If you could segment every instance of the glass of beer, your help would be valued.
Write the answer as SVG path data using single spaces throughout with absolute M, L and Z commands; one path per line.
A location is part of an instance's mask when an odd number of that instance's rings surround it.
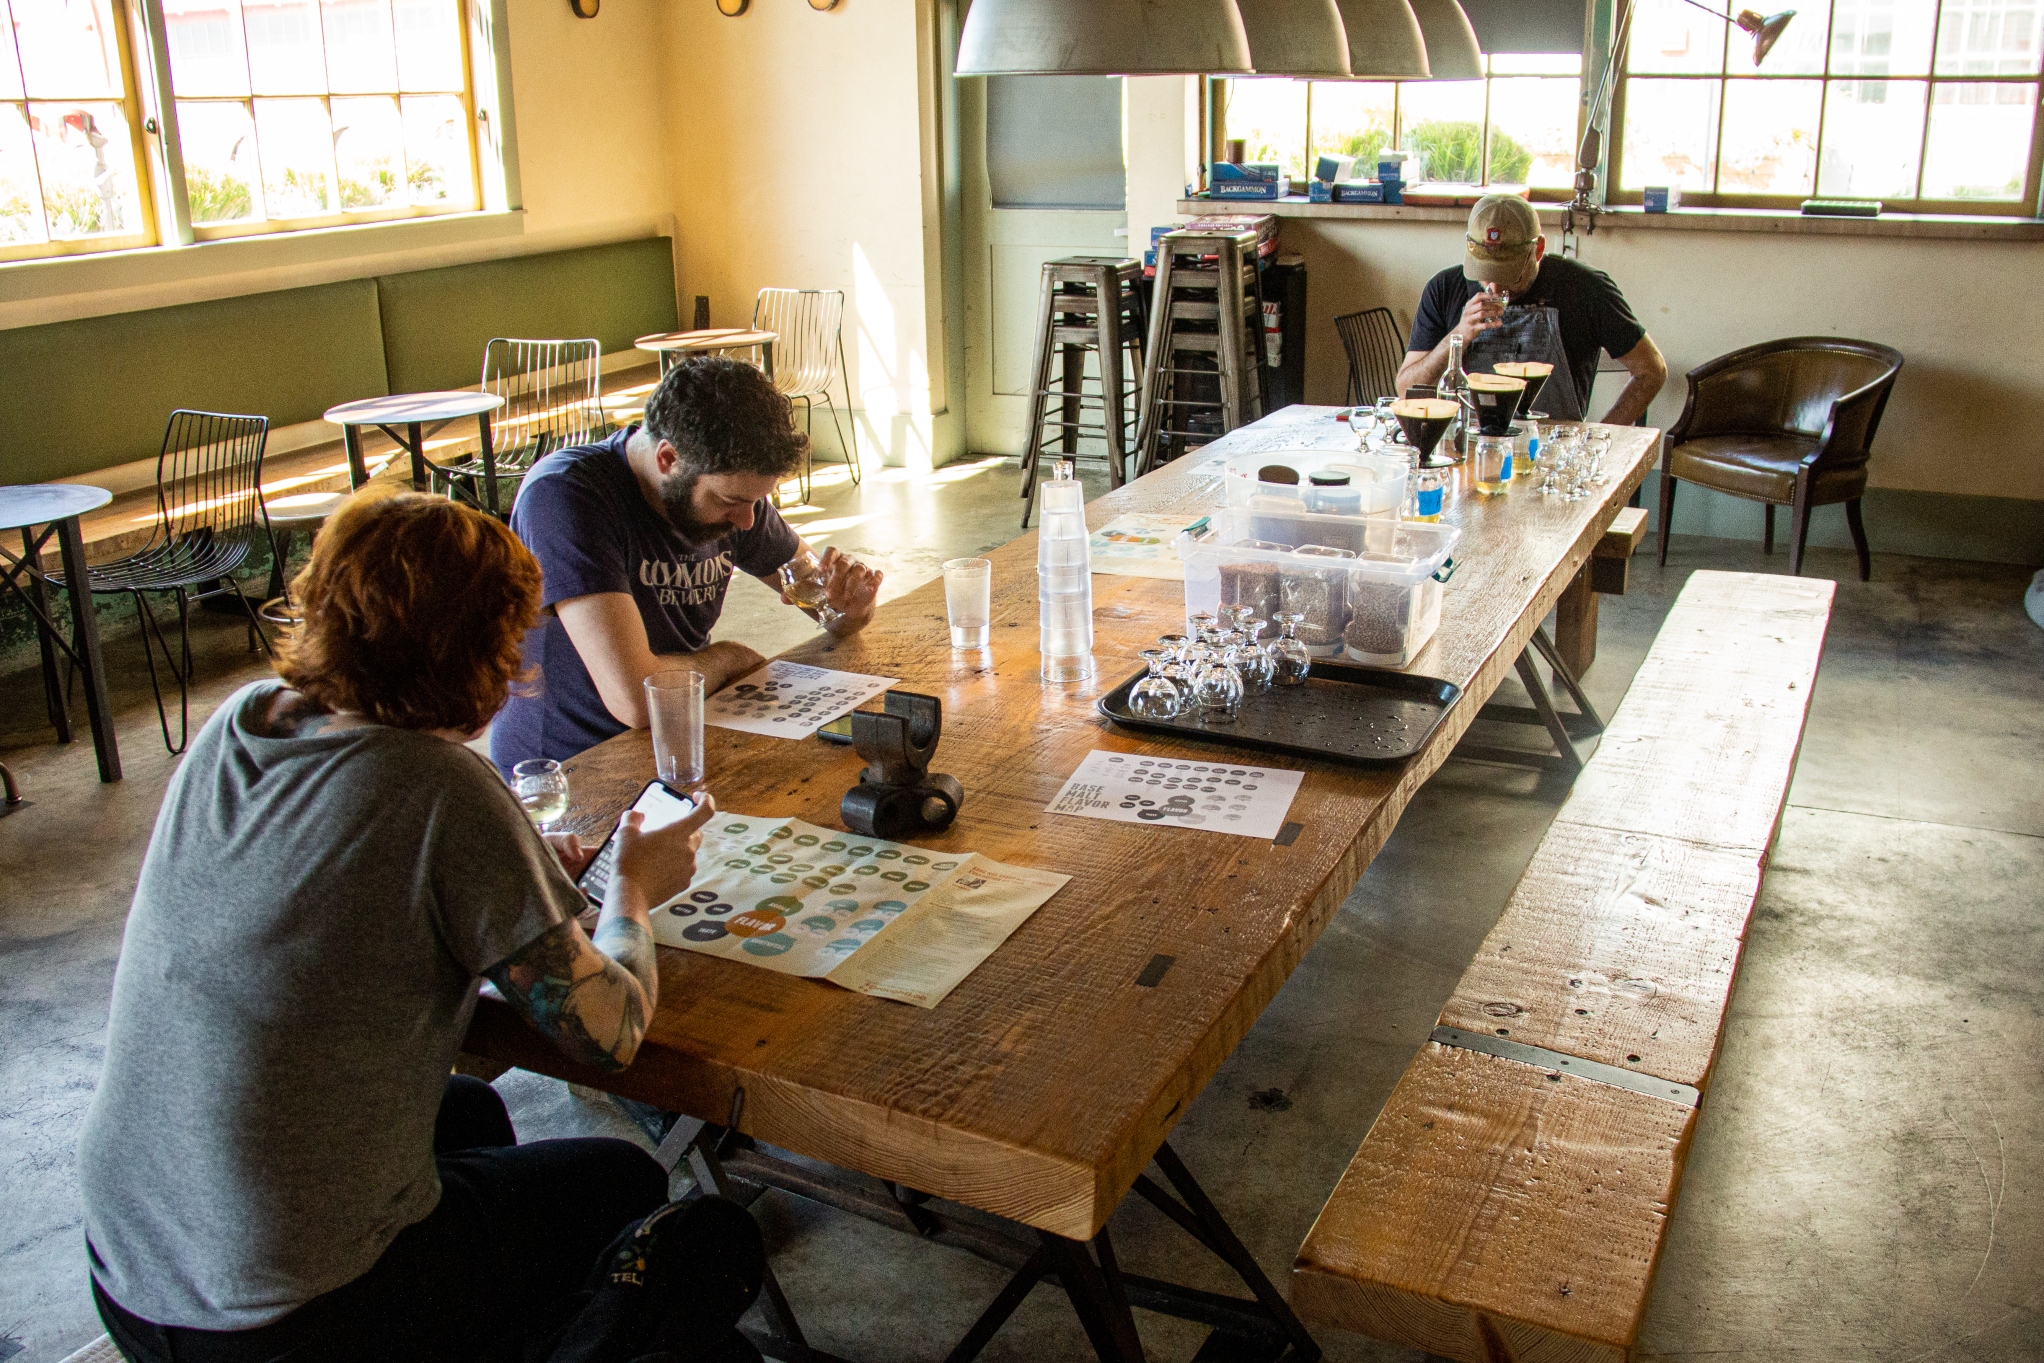
M 1522 379 L 1525 384 L 1516 415 L 1519 419 L 1532 418 L 1538 419 L 1543 415 L 1532 410 L 1533 405 L 1553 371 L 1553 363 L 1541 361 L 1504 361 L 1493 366 L 1498 375 Z
M 1392 404 L 1391 412 L 1410 445 L 1418 452 L 1420 462 L 1424 467 L 1432 461 L 1433 452 L 1461 407 L 1454 400 L 1435 398 L 1405 398 Z
M 1526 380 L 1501 374 L 1471 373 L 1467 377 L 1470 395 L 1476 409 L 1480 434 L 1487 436 L 1505 436 L 1510 433 L 1511 425 L 1526 387 Z

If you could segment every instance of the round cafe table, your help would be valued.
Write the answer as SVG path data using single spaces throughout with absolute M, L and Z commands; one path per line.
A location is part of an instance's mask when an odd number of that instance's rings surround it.
M 109 503 L 113 494 L 101 488 L 74 484 L 42 484 L 0 487 L 0 531 L 20 529 L 24 553 L 17 557 L 0 544 L 0 581 L 27 605 L 37 626 L 48 715 L 61 743 L 70 743 L 72 736 L 57 659 L 59 649 L 84 673 L 88 710 L 101 781 L 118 782 L 122 774 L 105 682 L 105 675 L 82 541 L 80 517 Z M 52 536 L 57 539 L 73 624 L 73 637 L 67 643 L 50 613 L 40 555 Z
M 423 491 L 428 488 L 431 470 L 424 453 L 424 438 L 450 421 L 470 416 L 477 417 L 484 474 L 486 510 L 499 515 L 495 461 L 490 415 L 504 405 L 503 397 L 477 390 L 444 390 L 366 398 L 327 409 L 323 419 L 343 427 L 352 488 L 358 488 L 369 479 L 360 443 L 360 428 L 373 425 L 410 453 L 413 488 Z
M 696 330 L 654 334 L 640 337 L 634 343 L 637 349 L 658 353 L 662 375 L 691 355 L 744 350 L 757 351 L 759 366 L 771 380 L 774 375 L 774 346 L 779 338 L 776 332 L 749 329 L 711 328 Z

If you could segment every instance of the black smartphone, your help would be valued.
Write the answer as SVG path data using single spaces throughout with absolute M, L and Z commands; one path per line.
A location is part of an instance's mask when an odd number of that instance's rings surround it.
M 674 791 L 657 778 L 647 784 L 631 807 L 643 814 L 642 831 L 651 832 L 678 822 L 698 808 L 696 802 Z M 614 870 L 616 858 L 616 831 L 615 827 L 576 882 L 592 902 L 601 905 Z

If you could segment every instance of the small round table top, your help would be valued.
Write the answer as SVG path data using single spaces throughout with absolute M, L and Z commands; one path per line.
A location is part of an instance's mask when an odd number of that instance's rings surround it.
M 372 397 L 342 404 L 326 410 L 324 420 L 341 425 L 402 424 L 441 421 L 493 411 L 503 405 L 504 399 L 497 395 L 476 390 L 446 390 Z
M 265 504 L 266 515 L 272 526 L 322 521 L 341 505 L 350 494 L 342 492 L 314 492 L 293 494 L 270 499 Z
M 652 334 L 638 338 L 634 343 L 636 348 L 651 351 L 711 351 L 742 348 L 771 344 L 778 340 L 778 334 L 770 331 L 741 329 L 706 329 L 702 330 Z
M 36 484 L 0 487 L 0 530 L 8 530 L 55 522 L 94 510 L 110 502 L 113 496 L 109 491 L 88 485 L 70 484 Z

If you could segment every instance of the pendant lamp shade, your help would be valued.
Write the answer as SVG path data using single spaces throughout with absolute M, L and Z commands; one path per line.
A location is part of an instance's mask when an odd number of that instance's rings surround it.
M 1407 0 L 1336 0 L 1348 39 L 1351 74 L 1357 78 L 1425 78 L 1431 75 L 1427 48 L 1417 17 Z
M 1482 56 L 1472 27 L 1457 0 L 1408 0 L 1425 38 L 1431 78 L 1438 80 L 1480 79 L 1484 74 Z
M 1796 12 L 1787 10 L 1765 18 L 1752 10 L 1744 10 L 1735 19 L 1736 26 L 1754 38 L 1753 64 L 1757 68 L 1774 45 Z
M 956 73 L 962 76 L 1006 74 L 1144 75 L 1159 74 L 1254 74 L 1251 50 L 1235 0 L 976 0 L 968 12 L 961 32 Z
M 1351 74 L 1349 41 L 1336 0 L 1236 0 L 1249 44 L 1252 63 L 1258 75 L 1325 78 L 1348 78 Z

